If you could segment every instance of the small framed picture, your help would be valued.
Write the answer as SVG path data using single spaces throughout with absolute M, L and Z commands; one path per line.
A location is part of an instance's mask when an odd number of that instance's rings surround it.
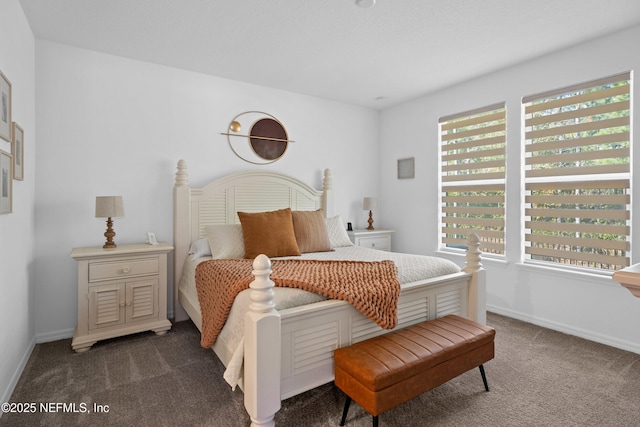
M 12 141 L 11 150 L 12 148 L 13 164 L 13 178 L 22 181 L 24 178 L 24 170 L 23 166 L 24 156 L 24 131 L 17 123 L 13 122 Z
M 0 214 L 12 213 L 12 191 L 13 173 L 12 171 L 13 165 L 12 155 L 4 151 L 0 150 Z
M 147 235 L 147 243 L 151 245 L 157 245 L 158 243 L 154 232 L 148 232 Z
M 5 75 L 0 70 L 0 138 L 4 139 L 7 141 L 11 142 L 12 125 L 11 112 L 11 84 Z
M 415 176 L 415 160 L 412 156 L 412 158 L 406 158 L 397 160 L 397 175 L 398 179 L 413 179 Z

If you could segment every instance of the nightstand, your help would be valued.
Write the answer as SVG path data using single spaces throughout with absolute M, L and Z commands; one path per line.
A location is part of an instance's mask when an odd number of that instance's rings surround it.
M 351 240 L 355 245 L 385 251 L 391 251 L 391 236 L 394 232 L 394 230 L 382 229 L 369 230 L 365 229 L 356 229 L 358 230 L 348 231 L 348 234 Z
M 167 317 L 167 256 L 174 248 L 165 242 L 156 245 L 140 244 L 119 245 L 115 248 L 90 247 L 74 248 L 70 256 L 78 262 L 78 324 L 72 340 L 72 347 L 77 353 L 89 350 L 97 341 L 134 333 L 152 330 L 158 335 L 163 335 L 172 327 Z

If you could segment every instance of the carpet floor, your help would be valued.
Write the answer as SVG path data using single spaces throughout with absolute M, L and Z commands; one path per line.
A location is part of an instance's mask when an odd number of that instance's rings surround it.
M 211 351 L 199 346 L 199 333 L 191 321 L 177 323 L 164 337 L 146 333 L 99 342 L 89 352 L 77 354 L 72 351 L 69 339 L 36 345 L 11 398 L 14 408 L 35 409 L 32 413 L 4 413 L 0 419 L 0 426 L 218 426 L 222 427 L 249 426 L 250 420 L 244 409 L 242 391 L 232 391 L 222 378 L 224 368 Z M 496 358 L 484 365 L 491 392 L 485 392 L 477 368 L 380 415 L 380 427 L 428 426 L 595 426 L 640 427 L 640 355 L 602 345 L 495 314 L 489 313 L 487 323 L 496 329 Z M 282 408 L 276 415 L 276 426 L 338 426 L 345 397 L 333 384 L 327 384 L 282 402 Z M 354 402 L 349 413 L 346 427 L 371 426 L 371 417 Z

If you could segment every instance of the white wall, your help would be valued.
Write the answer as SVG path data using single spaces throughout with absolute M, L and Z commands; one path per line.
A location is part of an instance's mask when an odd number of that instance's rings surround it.
M 34 214 L 36 131 L 35 127 L 34 52 L 34 39 L 18 0 L 3 0 L 0 4 L 0 14 L 2 21 L 0 28 L 0 68 L 12 84 L 12 120 L 18 123 L 24 130 L 25 137 L 24 158 L 24 181 L 13 181 L 13 213 L 0 216 L 0 299 L 0 355 L 0 402 L 7 402 L 34 345 L 33 303 L 34 275 L 33 257 L 34 249 Z M 0 139 L 0 149 L 11 153 L 10 143 Z
M 635 298 L 624 288 L 609 279 L 524 267 L 521 263 L 521 176 L 520 172 L 521 142 L 520 97 L 630 70 L 640 69 L 640 26 L 631 29 L 460 84 L 384 111 L 381 115 L 381 200 L 380 207 L 388 226 L 395 227 L 394 250 L 432 254 L 437 250 L 439 237 L 438 148 L 438 117 L 447 115 L 503 101 L 507 103 L 507 147 L 508 167 L 507 202 L 508 206 L 507 238 L 508 264 L 484 261 L 488 279 L 488 303 L 491 310 L 531 322 L 640 353 L 640 298 Z M 411 156 L 416 157 L 416 178 L 412 180 L 396 180 L 396 159 Z M 633 216 L 633 241 L 640 242 L 640 209 L 636 209 Z M 640 177 L 635 173 L 633 201 L 640 199 Z M 636 141 L 640 125 L 640 115 L 636 108 L 633 126 Z M 633 262 L 640 262 L 640 244 L 634 244 Z M 640 89 L 636 82 L 633 97 L 636 102 L 640 99 Z M 640 164 L 640 150 L 634 150 L 634 165 Z
M 36 191 L 36 258 L 35 326 L 38 342 L 71 336 L 77 320 L 76 264 L 69 256 L 72 247 L 103 245 L 105 221 L 94 217 L 95 196 L 100 195 L 123 195 L 125 217 L 114 219 L 117 243 L 144 242 L 146 231 L 154 231 L 159 240 L 172 242 L 172 190 L 178 159 L 186 160 L 192 185 L 198 186 L 231 172 L 259 168 L 279 171 L 299 178 L 320 188 L 323 168 L 330 167 L 333 174 L 336 206 L 345 220 L 364 225 L 366 217 L 359 208 L 363 195 L 377 195 L 377 145 L 379 113 L 372 110 L 107 55 L 44 41 L 36 41 L 37 125 L 40 138 L 37 162 L 38 177 Z M 285 126 L 293 143 L 283 158 L 267 166 L 254 166 L 234 156 L 222 134 L 237 114 L 251 110 L 264 111 L 277 117 Z

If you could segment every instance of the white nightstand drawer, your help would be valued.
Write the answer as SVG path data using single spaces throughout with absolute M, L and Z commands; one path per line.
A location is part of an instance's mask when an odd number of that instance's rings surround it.
M 89 282 L 138 276 L 159 274 L 159 266 L 158 257 L 153 258 L 129 259 L 124 261 L 102 262 L 93 262 L 89 263 Z
M 391 251 L 392 243 L 391 239 L 394 232 L 394 230 L 383 229 L 367 230 L 359 229 L 361 230 L 352 230 L 348 231 L 349 238 L 355 245 L 376 250 Z
M 391 247 L 391 240 L 390 236 L 381 236 L 377 237 L 363 237 L 359 238 L 359 246 L 368 248 L 381 250 L 390 251 Z

